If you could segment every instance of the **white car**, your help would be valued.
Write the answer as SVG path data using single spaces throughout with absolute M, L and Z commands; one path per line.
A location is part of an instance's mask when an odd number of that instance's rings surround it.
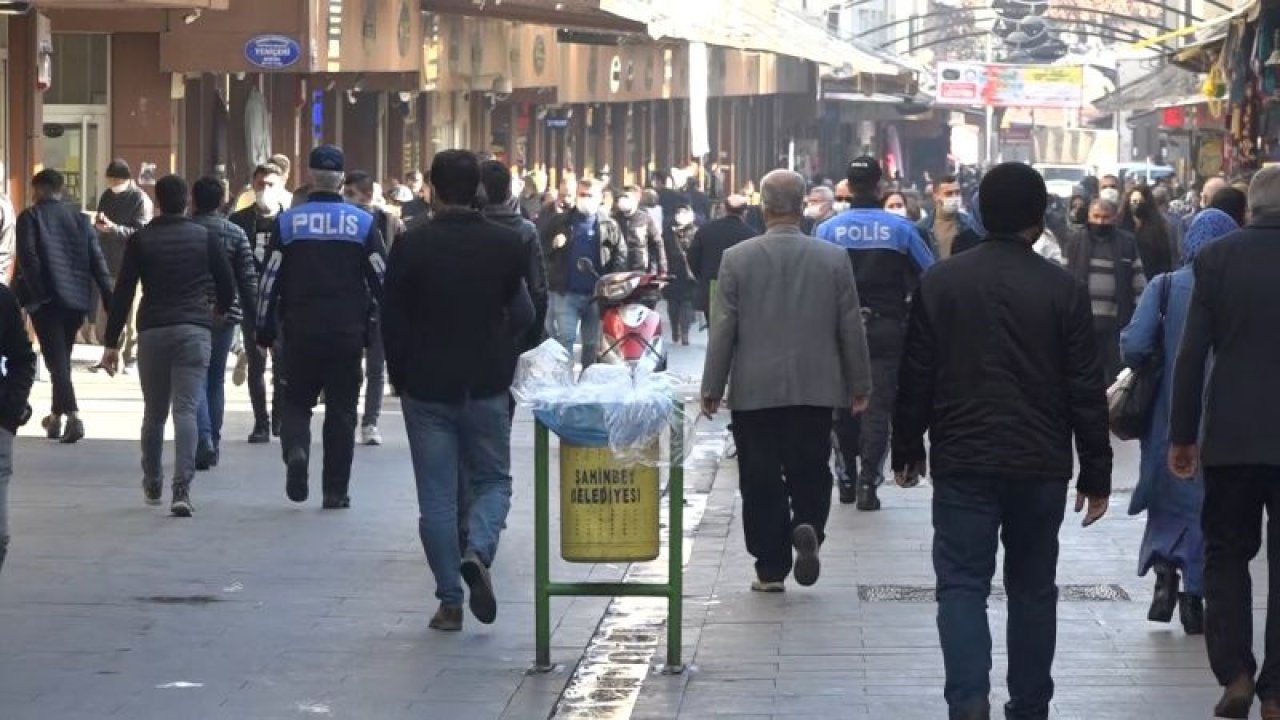
M 1045 180 L 1047 189 L 1049 193 L 1058 197 L 1069 200 L 1075 190 L 1089 173 L 1089 169 L 1082 165 L 1033 164 L 1033 168 L 1039 172 Z

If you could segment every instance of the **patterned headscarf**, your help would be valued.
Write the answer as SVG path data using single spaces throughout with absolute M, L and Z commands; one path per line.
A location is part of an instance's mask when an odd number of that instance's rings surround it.
M 1184 239 L 1183 264 L 1191 264 L 1199 253 L 1212 242 L 1240 228 L 1235 220 L 1228 214 L 1215 208 L 1208 208 L 1195 215 Z

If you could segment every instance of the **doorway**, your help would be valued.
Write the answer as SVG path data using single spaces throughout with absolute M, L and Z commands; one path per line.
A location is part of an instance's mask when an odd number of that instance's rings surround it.
M 84 107 L 46 106 L 44 115 L 42 163 L 44 167 L 58 170 L 65 175 L 64 200 L 84 210 L 95 210 L 104 182 L 103 176 L 108 162 L 105 136 L 107 125 L 106 108 L 90 106 Z

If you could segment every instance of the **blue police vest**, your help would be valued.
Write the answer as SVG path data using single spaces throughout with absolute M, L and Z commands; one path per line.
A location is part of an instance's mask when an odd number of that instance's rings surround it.
M 281 243 L 284 248 L 296 241 L 324 241 L 347 242 L 364 245 L 375 220 L 371 214 L 353 205 L 339 201 L 311 201 L 282 212 L 279 223 Z
M 819 226 L 816 237 L 849 250 L 881 250 L 897 252 L 912 256 L 921 268 L 927 268 L 934 260 L 920 237 L 917 227 L 907 219 L 877 208 L 858 208 L 847 210 Z

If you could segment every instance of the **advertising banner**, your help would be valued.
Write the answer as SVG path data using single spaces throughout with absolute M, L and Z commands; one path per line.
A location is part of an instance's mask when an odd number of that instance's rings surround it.
M 1074 109 L 1083 106 L 1084 73 L 1082 66 L 1012 65 L 973 63 L 939 62 L 936 69 L 937 78 L 935 103 L 939 105 Z

